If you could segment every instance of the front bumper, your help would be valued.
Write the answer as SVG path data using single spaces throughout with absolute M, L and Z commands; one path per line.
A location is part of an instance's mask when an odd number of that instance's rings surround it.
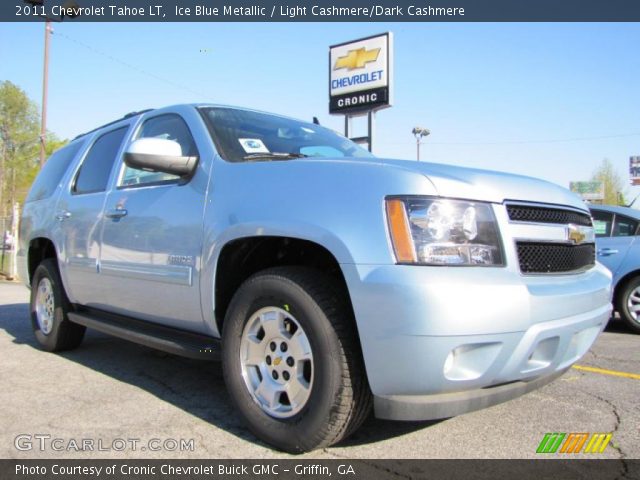
M 586 353 L 606 325 L 611 313 L 611 279 L 608 271 L 599 265 L 587 272 L 575 275 L 526 277 L 507 269 L 401 266 L 343 265 L 356 316 L 368 378 L 374 397 L 376 416 L 387 419 L 422 420 L 449 417 L 508 400 L 546 384 L 561 374 Z
M 495 405 L 515 398 L 548 384 L 563 374 L 566 369 L 536 379 L 528 382 L 517 382 L 481 389 L 452 393 L 436 394 L 423 396 L 403 395 L 374 396 L 374 408 L 376 417 L 381 419 L 414 421 L 447 418 Z

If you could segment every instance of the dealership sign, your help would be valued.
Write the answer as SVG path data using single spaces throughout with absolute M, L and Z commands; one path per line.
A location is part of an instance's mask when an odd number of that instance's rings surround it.
M 389 32 L 383 34 L 331 46 L 329 58 L 330 63 L 329 88 L 330 102 L 329 109 L 330 113 L 343 114 L 362 112 L 384 108 L 390 106 L 392 102 L 393 61 L 393 35 Z
M 570 182 L 570 190 L 575 193 L 581 196 L 583 200 L 603 200 L 605 195 L 604 183 L 600 181 L 577 181 L 573 182 Z
M 631 156 L 629 160 L 629 171 L 631 184 L 635 186 L 640 185 L 640 156 Z

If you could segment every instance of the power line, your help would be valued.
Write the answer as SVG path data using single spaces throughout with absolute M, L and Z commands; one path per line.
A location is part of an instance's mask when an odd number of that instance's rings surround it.
M 21 148 L 34 144 L 41 142 L 41 137 L 39 136 L 31 139 L 16 143 L 12 145 L 17 148 Z M 53 137 L 54 138 L 57 136 L 52 132 L 48 132 L 45 136 L 49 139 Z M 0 139 L 1 142 L 3 140 L 1 139 Z
M 491 145 L 511 145 L 534 144 L 540 144 L 563 143 L 587 141 L 594 141 L 606 139 L 621 138 L 640 136 L 640 132 L 633 133 L 629 133 L 597 136 L 577 137 L 558 139 L 534 140 L 521 140 L 499 141 L 462 142 L 428 142 L 429 145 L 449 145 L 453 146 L 458 145 L 464 146 Z M 409 143 L 409 139 L 405 142 L 380 142 L 378 143 L 404 145 Z
M 557 139 L 535 140 L 517 140 L 495 141 L 474 141 L 470 142 L 464 141 L 444 142 L 430 141 L 429 145 L 469 146 L 490 145 L 515 145 L 538 144 L 568 143 L 575 142 L 592 141 L 640 136 L 640 132 L 629 133 L 595 136 L 573 137 Z M 83 42 L 73 38 L 63 33 L 57 33 L 53 31 L 51 32 L 66 40 L 76 44 L 94 53 L 139 73 L 177 88 L 184 90 L 196 95 L 200 98 L 206 99 L 208 96 L 191 88 L 158 75 L 147 71 L 111 55 L 103 52 Z M 387 142 L 381 141 L 380 144 L 390 144 L 403 145 L 409 142 Z
M 68 36 L 68 35 L 62 33 L 52 32 L 56 35 L 66 40 L 76 44 L 94 53 L 139 73 L 172 86 L 189 92 L 196 95 L 200 98 L 207 98 L 207 96 L 186 86 L 147 71 L 111 55 L 103 52 L 83 42 Z

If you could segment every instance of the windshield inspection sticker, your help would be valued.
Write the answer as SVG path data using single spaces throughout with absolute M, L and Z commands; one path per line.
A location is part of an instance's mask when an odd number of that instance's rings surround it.
M 268 149 L 260 139 L 255 139 L 239 138 L 238 140 L 242 146 L 246 153 L 270 153 Z

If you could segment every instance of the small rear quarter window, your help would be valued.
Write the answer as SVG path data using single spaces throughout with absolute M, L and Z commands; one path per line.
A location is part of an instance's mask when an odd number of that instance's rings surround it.
M 25 201 L 26 203 L 41 200 L 48 198 L 53 194 L 72 161 L 83 145 L 83 141 L 76 141 L 58 150 L 51 155 L 42 168 L 32 185 L 28 195 Z

